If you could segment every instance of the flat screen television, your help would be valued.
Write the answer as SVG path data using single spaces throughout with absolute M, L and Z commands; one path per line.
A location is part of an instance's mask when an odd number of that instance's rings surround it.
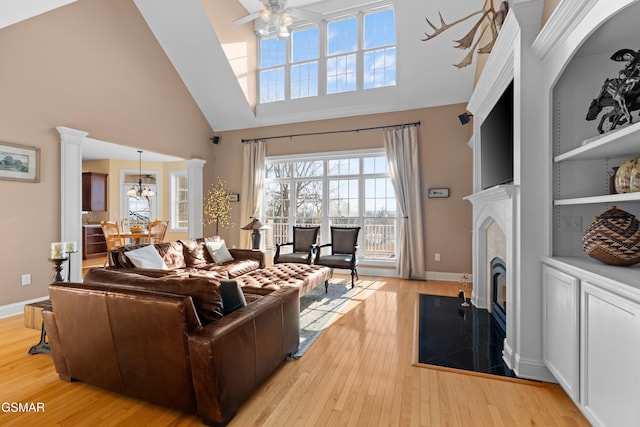
M 511 183 L 514 175 L 513 168 L 514 145 L 513 136 L 513 80 L 509 85 L 487 117 L 481 125 L 481 186 L 483 190 L 497 185 Z

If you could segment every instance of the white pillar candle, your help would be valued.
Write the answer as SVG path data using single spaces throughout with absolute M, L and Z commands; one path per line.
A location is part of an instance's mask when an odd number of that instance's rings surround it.
M 55 243 L 51 243 L 51 253 L 50 255 L 51 259 L 60 259 L 65 258 L 65 248 L 63 242 L 53 242 Z
M 77 246 L 75 241 L 64 242 L 65 252 L 68 253 L 73 253 L 77 252 Z

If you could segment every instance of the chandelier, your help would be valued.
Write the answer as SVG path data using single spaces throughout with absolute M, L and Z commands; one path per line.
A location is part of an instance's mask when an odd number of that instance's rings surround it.
M 260 18 L 256 22 L 256 30 L 259 35 L 263 36 L 269 34 L 269 28 L 272 27 L 276 29 L 279 38 L 287 38 L 290 34 L 289 27 L 292 23 L 293 19 L 289 12 L 286 8 L 287 0 L 265 0 L 263 1 L 265 9 L 260 14 Z
M 154 192 L 148 187 L 143 187 L 142 182 L 141 157 L 143 151 L 138 150 L 139 156 L 139 167 L 138 184 L 136 185 L 134 184 L 127 192 L 128 197 L 134 197 L 139 198 L 144 197 L 148 198 L 149 197 L 154 196 Z

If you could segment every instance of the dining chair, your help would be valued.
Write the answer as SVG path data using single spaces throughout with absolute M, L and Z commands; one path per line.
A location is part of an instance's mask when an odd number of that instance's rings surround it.
M 158 220 L 154 220 L 149 223 L 148 232 L 147 243 L 150 244 L 163 242 L 166 232 L 168 225 L 167 221 Z
M 276 252 L 274 258 L 274 264 L 281 263 L 300 263 L 311 264 L 313 260 L 313 249 L 317 241 L 317 238 L 320 228 L 319 226 L 309 227 L 293 226 L 293 241 L 284 243 L 276 244 Z M 292 246 L 292 252 L 288 253 L 281 253 L 281 247 Z
M 354 286 L 354 277 L 359 279 L 357 269 L 359 261 L 357 255 L 358 244 L 357 243 L 358 235 L 361 227 L 337 227 L 331 226 L 331 243 L 321 245 L 317 247 L 316 254 L 315 264 L 340 269 L 347 269 L 351 271 L 351 279 L 352 289 Z M 331 253 L 322 255 L 321 250 L 326 247 L 331 247 Z
M 125 245 L 124 240 L 120 234 L 120 231 L 118 223 L 114 221 L 101 221 L 101 227 L 104 235 L 107 248 L 107 252 L 111 250 Z M 103 265 L 106 266 L 108 261 L 108 253 Z

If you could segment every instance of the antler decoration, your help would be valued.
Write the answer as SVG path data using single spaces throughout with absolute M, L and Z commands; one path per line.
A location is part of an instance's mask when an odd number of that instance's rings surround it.
M 495 8 L 492 0 L 485 0 L 482 9 L 472 13 L 449 24 L 446 23 L 440 12 L 438 13 L 440 18 L 440 27 L 436 26 L 426 17 L 427 24 L 434 30 L 431 34 L 425 32 L 425 38 L 421 39 L 423 41 L 431 40 L 448 29 L 477 15 L 482 15 L 467 34 L 458 40 L 454 40 L 457 49 L 471 49 L 459 64 L 453 64 L 458 68 L 466 67 L 472 63 L 473 53 L 476 49 L 478 53 L 490 53 L 498 35 L 498 31 L 505 18 L 509 8 L 507 1 L 503 1 L 497 11 Z M 491 30 L 491 38 L 485 45 L 478 47 L 487 30 Z M 479 31 L 479 35 L 476 39 Z

